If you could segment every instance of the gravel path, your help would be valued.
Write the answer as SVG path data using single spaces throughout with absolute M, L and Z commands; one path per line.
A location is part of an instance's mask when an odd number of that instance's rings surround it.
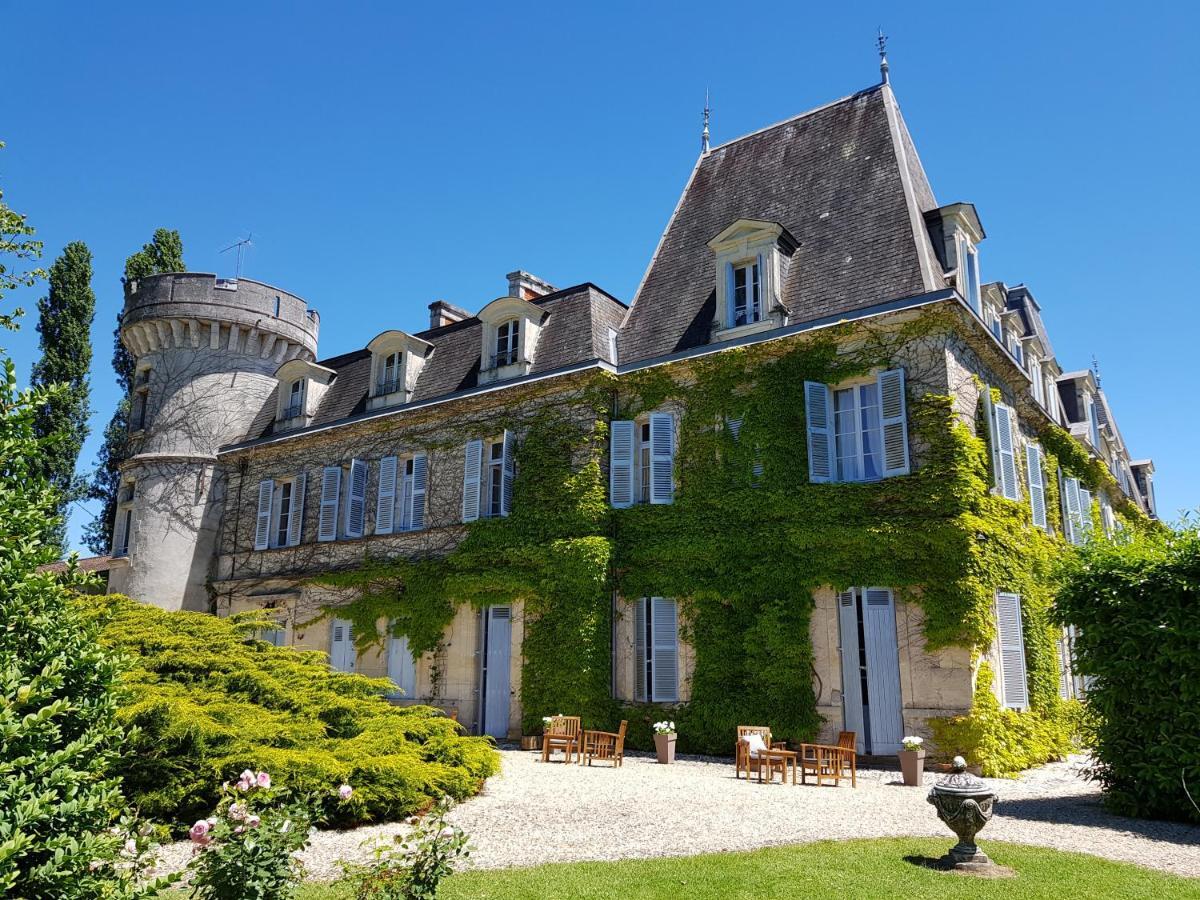
M 928 789 L 903 788 L 897 771 L 871 770 L 859 773 L 858 787 L 769 785 L 735 779 L 732 762 L 685 758 L 666 768 L 643 756 L 628 757 L 620 770 L 541 762 L 537 752 L 503 751 L 502 772 L 489 780 L 482 794 L 454 810 L 450 818 L 469 832 L 473 841 L 472 866 L 483 868 L 527 866 L 550 862 L 686 855 L 835 839 L 899 836 L 933 836 L 953 840 L 925 798 Z M 1019 780 L 990 780 L 1002 798 L 982 840 L 1003 840 L 1082 852 L 1200 878 L 1200 827 L 1116 817 L 1102 810 L 1099 789 L 1078 775 L 1084 756 L 1026 772 Z M 340 874 L 338 859 L 366 859 L 363 843 L 406 831 L 403 825 L 392 824 L 317 834 L 304 857 L 312 879 L 330 879 Z M 189 852 L 186 844 L 165 848 L 169 859 L 180 859 Z M 937 779 L 927 773 L 927 786 Z

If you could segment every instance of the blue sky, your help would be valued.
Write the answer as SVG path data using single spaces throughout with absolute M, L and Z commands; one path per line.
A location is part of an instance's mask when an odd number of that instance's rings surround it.
M 0 179 L 7 203 L 28 215 L 46 244 L 47 264 L 68 240 L 85 240 L 95 254 L 94 423 L 80 466 L 88 467 L 117 395 L 108 359 L 124 259 L 163 225 L 181 230 L 189 269 L 231 275 L 236 261 L 220 249 L 252 232 L 243 274 L 292 290 L 322 311 L 321 354 L 326 357 L 360 346 L 384 328 L 420 329 L 437 297 L 475 310 L 505 290 L 504 274 L 519 266 L 562 286 L 590 280 L 629 301 L 696 158 L 705 88 L 712 91 L 714 145 L 877 82 L 876 26 L 888 32 L 893 86 L 939 201 L 974 201 L 990 237 L 982 246 L 983 277 L 1030 285 L 1041 304 L 1061 364 L 1084 369 L 1096 354 L 1119 425 L 1134 455 L 1156 459 L 1159 506 L 1165 517 L 1200 504 L 1200 404 L 1195 399 L 1195 342 L 1200 338 L 1198 188 L 1194 165 L 1200 103 L 1196 42 L 1200 13 L 1184 4 L 962 4 L 949 16 L 945 4 L 783 4 L 760 16 L 743 4 L 472 5 L 315 3 L 89 4 L 0 2 L 9 72 L 0 113 Z M 37 351 L 33 318 L 18 336 L 1 336 L 26 378 Z M 14 298 L 33 311 L 43 287 Z M 80 507 L 71 518 L 73 540 L 89 512 Z

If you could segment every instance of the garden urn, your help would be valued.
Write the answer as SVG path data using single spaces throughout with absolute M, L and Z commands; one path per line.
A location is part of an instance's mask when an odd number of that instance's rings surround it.
M 992 867 L 992 862 L 975 844 L 975 837 L 991 818 L 998 795 L 979 778 L 967 772 L 965 759 L 955 756 L 952 773 L 939 780 L 930 791 L 927 799 L 935 808 L 939 817 L 960 839 L 943 859 L 947 864 L 960 869 L 983 869 Z
M 925 756 L 927 752 L 922 748 L 913 750 L 901 749 L 898 753 L 904 786 L 920 786 L 922 782 Z
M 673 763 L 675 756 L 677 734 L 673 732 L 671 733 L 655 733 L 654 738 L 657 756 L 657 762 L 661 764 L 668 764 Z

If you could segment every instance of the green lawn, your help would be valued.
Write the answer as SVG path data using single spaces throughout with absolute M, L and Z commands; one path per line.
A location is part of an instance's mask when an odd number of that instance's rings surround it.
M 1200 879 L 1185 879 L 1089 856 L 984 840 L 984 847 L 994 860 L 1017 871 L 1017 878 L 990 880 L 939 873 L 905 861 L 905 856 L 939 857 L 954 841 L 904 838 L 822 843 L 744 853 L 602 863 L 557 864 L 525 869 L 465 873 L 446 880 L 440 896 L 446 900 L 562 900 L 566 898 L 619 898 L 625 900 L 664 898 L 762 900 L 769 898 L 947 898 L 1022 900 L 1029 897 L 1062 900 L 1109 898 L 1200 898 Z M 300 892 L 298 900 L 347 900 L 349 893 L 337 886 L 310 885 Z

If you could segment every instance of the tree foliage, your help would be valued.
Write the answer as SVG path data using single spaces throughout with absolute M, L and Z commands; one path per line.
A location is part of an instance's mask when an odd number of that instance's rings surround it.
M 1200 707 L 1200 523 L 1184 521 L 1177 531 L 1155 530 L 1123 533 L 1118 541 L 1092 540 L 1078 555 L 1065 558 L 1056 608 L 1061 622 L 1076 626 L 1074 669 L 1087 680 L 1087 703 L 1093 718 L 1090 743 L 1096 760 L 1095 775 L 1105 787 L 1107 803 L 1120 814 L 1200 821 Z
M 41 256 L 42 242 L 34 238 L 35 230 L 27 221 L 26 216 L 11 209 L 3 201 L 3 190 L 0 190 L 0 297 L 21 286 L 32 286 L 39 278 L 46 277 L 43 269 L 29 265 Z M 0 328 L 15 330 L 22 310 L 18 308 L 8 313 L 0 312 Z M 0 141 L 0 150 L 6 145 Z
M 41 357 L 33 367 L 32 384 L 38 386 L 62 385 L 63 389 L 57 392 L 37 411 L 34 431 L 44 447 L 34 466 L 56 491 L 58 496 L 57 517 L 65 521 L 67 504 L 85 494 L 85 488 L 75 474 L 79 454 L 88 433 L 88 419 L 90 414 L 88 373 L 92 357 L 90 331 L 95 309 L 95 297 L 91 286 L 93 257 L 83 242 L 68 243 L 49 271 L 49 292 L 38 304 Z M 61 520 L 55 527 L 52 543 L 63 546 L 64 528 Z

